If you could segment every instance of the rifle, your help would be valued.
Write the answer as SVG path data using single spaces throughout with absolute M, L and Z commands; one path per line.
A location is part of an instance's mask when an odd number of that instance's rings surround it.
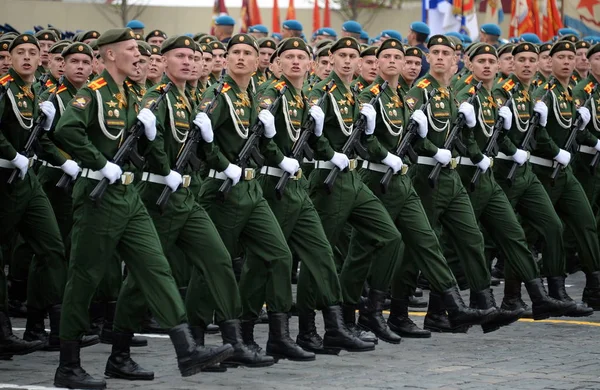
M 539 125 L 541 115 L 536 112 L 533 116 L 530 123 L 526 134 L 521 143 L 519 148 L 528 152 L 535 149 L 537 145 L 534 135 Z M 512 186 L 516 170 L 519 166 L 518 162 L 514 162 L 507 176 L 507 183 L 510 188 Z M 548 80 L 547 85 L 548 87 L 544 95 L 542 96 L 541 101 L 546 102 L 549 95 L 556 82 L 555 78 L 553 76 Z
M 594 175 L 597 166 L 600 161 L 600 152 L 596 152 L 590 164 L 590 166 L 591 174 Z
M 466 154 L 466 148 L 460 138 L 460 133 L 466 122 L 465 114 L 460 113 L 459 112 L 451 130 L 442 148 L 452 151 L 453 146 L 457 148 L 460 154 Z M 443 165 L 438 161 L 428 177 L 429 183 L 432 188 L 436 186 L 442 166 Z M 477 93 L 482 85 L 481 81 L 474 87 L 474 91 L 471 97 L 466 101 L 470 104 L 472 104 L 477 95 Z
M 483 153 L 485 156 L 489 156 L 494 155 L 498 153 L 498 149 L 497 140 L 502 130 L 504 123 L 504 117 L 499 117 L 494 126 L 492 134 L 489 140 Z M 475 189 L 478 182 L 480 176 L 482 172 L 481 169 L 477 169 L 472 178 L 470 184 L 470 190 L 472 193 Z M 512 94 L 518 91 L 520 85 L 518 81 L 512 89 L 512 93 L 508 91 L 509 97 L 504 104 L 503 107 L 507 107 L 511 110 L 512 104 Z
M 406 133 L 402 140 L 393 153 L 403 160 L 407 154 L 412 163 L 417 163 L 418 157 L 412 147 L 412 143 L 417 134 L 418 124 L 415 120 L 411 119 L 407 126 Z M 381 191 L 384 195 L 386 193 L 394 173 L 392 168 L 389 168 L 381 179 L 380 184 Z M 418 109 L 425 112 L 433 97 L 437 94 L 438 90 L 434 88 L 428 95 L 426 101 Z
M 129 129 L 127 138 L 125 140 L 117 151 L 112 160 L 113 163 L 121 167 L 130 160 L 138 169 L 142 169 L 145 159 L 137 153 L 137 142 L 144 133 L 144 125 L 140 120 L 136 120 L 136 123 Z M 109 185 L 109 181 L 107 178 L 103 178 L 95 187 L 90 194 L 89 197 L 96 205 L 100 202 L 105 192 Z M 152 103 L 149 108 L 150 111 L 155 111 L 167 94 L 173 84 L 170 82 L 161 88 L 161 93 L 157 100 Z
M 364 159 L 368 159 L 368 154 L 366 148 L 360 143 L 360 137 L 364 132 L 367 122 L 366 116 L 361 114 L 360 118 L 354 123 L 354 129 L 346 141 L 342 148 L 342 153 L 349 156 L 354 152 Z M 330 171 L 324 182 L 325 188 L 328 194 L 331 194 L 335 181 L 341 170 L 335 165 Z M 389 85 L 386 80 L 379 88 L 378 94 L 371 99 L 368 104 L 369 104 L 375 107 L 379 101 L 381 95 Z
M 33 149 L 37 146 L 38 140 L 40 136 L 44 130 L 43 125 L 46 119 L 46 115 L 40 110 L 25 146 L 22 154 L 28 158 L 32 157 L 35 154 Z M 53 104 L 55 103 L 57 93 L 59 88 L 63 83 L 65 75 L 61 77 L 55 90 L 49 97 L 48 101 Z M 12 172 L 7 181 L 8 184 L 12 184 L 18 177 L 20 173 L 20 169 L 15 168 Z
M 309 114 L 309 117 L 304 125 L 298 138 L 293 146 L 292 150 L 291 157 L 300 161 L 305 157 L 310 160 L 312 160 L 314 155 L 313 151 L 308 144 L 309 137 L 314 133 L 315 121 Z M 285 171 L 275 187 L 277 200 L 281 200 L 288 181 L 291 175 L 289 172 Z M 325 87 L 325 94 L 322 95 L 317 102 L 316 105 L 322 108 L 325 100 L 336 81 L 332 79 Z
M 238 156 L 236 164 L 242 169 L 242 176 L 251 158 L 260 166 L 264 164 L 264 157 L 260 154 L 259 147 L 259 142 L 264 133 L 264 124 L 258 119 L 249 132 L 249 136 Z M 217 196 L 220 201 L 224 202 L 228 194 L 231 190 L 233 186 L 233 181 L 228 177 L 219 188 Z M 268 110 L 269 112 L 274 113 L 282 97 L 285 93 L 288 86 L 284 86 L 279 92 L 278 96 L 273 103 L 269 105 Z
M 197 145 L 201 138 L 201 131 L 198 126 L 194 125 L 188 136 L 184 146 L 175 163 L 175 170 L 181 174 L 188 165 L 190 165 L 194 171 L 200 169 L 200 163 L 201 163 L 196 154 L 197 150 Z M 166 184 L 161 194 L 156 203 L 162 215 L 168 203 L 169 198 L 173 192 Z M 208 115 L 211 114 L 218 98 L 222 91 L 224 84 L 221 77 L 219 84 L 214 90 L 214 97 L 202 111 Z
M 50 76 L 50 74 L 48 73 L 44 73 L 40 78 L 38 81 L 40 82 L 40 87 L 38 92 L 37 90 L 37 95 L 41 95 L 41 93 L 45 91 L 47 88 L 46 84 Z M 59 82 L 59 86 L 61 83 L 62 82 Z
M 563 149 L 569 151 L 573 145 L 580 127 L 583 121 L 581 115 L 578 115 L 576 119 L 571 128 L 571 131 Z M 567 167 L 560 164 L 557 164 L 552 173 L 550 177 L 552 181 L 551 180 L 551 185 L 555 185 L 555 180 L 561 168 L 563 169 Z M 587 99 L 583 105 L 584 107 L 592 104 L 593 96 L 597 89 L 598 84 L 594 84 L 589 94 Z

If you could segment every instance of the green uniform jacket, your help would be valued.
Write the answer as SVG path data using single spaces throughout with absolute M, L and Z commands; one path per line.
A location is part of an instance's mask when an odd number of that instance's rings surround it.
M 589 141 L 586 145 L 591 146 L 595 146 L 595 144 L 592 145 L 594 138 L 592 137 L 600 138 L 600 113 L 598 112 L 600 107 L 600 87 L 594 94 L 594 98 L 591 103 L 590 111 L 591 115 L 591 119 L 587 127 L 587 129 L 591 135 Z M 595 84 L 600 83 L 590 72 L 587 78 L 584 78 L 573 90 L 573 97 L 575 105 L 579 107 L 585 103 L 588 98 L 589 94 Z

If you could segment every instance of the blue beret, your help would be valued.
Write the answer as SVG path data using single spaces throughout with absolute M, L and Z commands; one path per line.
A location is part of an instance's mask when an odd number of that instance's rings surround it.
M 473 42 L 471 38 L 468 34 L 461 34 L 462 36 L 463 43 L 468 44 L 472 43 Z
M 145 27 L 145 26 L 141 21 L 137 20 L 132 20 L 127 23 L 126 27 L 133 29 L 144 29 Z
M 234 26 L 235 24 L 235 19 L 228 15 L 223 15 L 221 16 L 220 16 L 215 19 L 215 23 L 216 25 L 229 26 Z
M 268 29 L 265 25 L 259 24 L 251 26 L 250 26 L 248 30 L 249 33 L 263 33 L 268 34 Z
M 367 39 L 368 41 L 369 37 L 369 36 L 367 32 L 366 31 L 362 31 L 360 37 L 360 39 Z
M 362 31 L 362 26 L 358 22 L 350 20 L 351 21 L 347 21 L 342 24 L 342 30 L 346 32 L 360 34 Z
M 282 27 L 289 30 L 300 31 L 304 30 L 303 29 L 303 27 L 301 23 L 296 20 L 286 20 L 285 22 L 284 20 Z
M 327 27 L 326 27 L 318 29 L 317 31 L 317 35 L 321 35 L 328 36 L 335 38 L 337 37 L 337 34 L 335 30 L 331 28 Z
M 31 30 L 27 30 L 22 33 L 23 34 L 28 34 L 33 36 L 34 34 L 35 36 L 35 31 Z
M 515 37 L 511 37 L 509 40 L 510 43 L 519 43 L 520 39 L 521 38 Z
M 558 30 L 558 36 L 560 37 L 566 35 L 575 35 L 579 38 L 581 37 L 580 33 L 576 30 L 571 28 L 562 28 Z
M 428 25 L 422 22 L 417 22 L 412 23 L 409 28 L 413 31 L 417 33 L 428 35 L 430 34 L 430 29 Z
M 193 38 L 194 34 L 190 33 L 184 33 L 183 35 L 187 37 Z
M 537 44 L 541 44 L 542 42 L 540 38 L 534 33 L 525 33 L 520 36 L 519 40 L 523 42 L 527 42 Z
M 587 36 L 583 38 L 583 40 L 588 42 L 592 44 L 595 44 L 600 42 L 600 37 L 598 36 Z
M 457 32 L 451 31 L 444 34 L 448 37 L 455 37 L 459 39 L 464 43 L 464 35 Z
M 392 30 L 385 30 L 381 32 L 381 37 L 388 38 L 394 38 L 400 41 L 402 40 L 402 36 L 401 35 L 398 31 Z
M 283 39 L 282 35 L 279 33 L 272 33 L 271 36 L 276 39 L 281 40 Z
M 500 36 L 501 34 L 501 30 L 499 26 L 495 24 L 491 23 L 486 23 L 488 24 L 484 24 L 480 27 L 481 32 L 491 35 Z

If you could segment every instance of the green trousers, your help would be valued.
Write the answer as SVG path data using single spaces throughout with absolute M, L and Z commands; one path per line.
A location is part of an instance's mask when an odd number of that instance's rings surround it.
M 331 195 L 325 191 L 323 182 L 331 170 L 325 169 L 315 169 L 310 175 L 310 196 L 320 217 L 326 236 L 333 248 L 336 244 L 339 237 L 348 223 L 353 227 L 353 239 L 360 237 L 362 246 L 359 251 L 366 255 L 359 257 L 352 254 L 353 244 L 350 244 L 350 251 L 340 275 L 340 280 L 344 302 L 350 304 L 357 304 L 360 297 L 347 295 L 354 285 L 357 278 L 362 277 L 363 282 L 369 266 L 373 267 L 372 277 L 370 281 L 373 289 L 384 291 L 388 289 L 393 271 L 401 250 L 401 236 L 385 208 L 381 202 L 361 180 L 357 171 L 344 172 L 340 173 L 335 183 Z M 366 268 L 362 275 L 356 275 L 351 272 L 344 271 L 349 260 L 366 264 Z
M 29 275 L 34 277 L 28 284 L 28 306 L 42 310 L 62 301 L 65 286 L 67 263 L 65 256 L 65 251 L 56 220 L 49 201 L 32 169 L 23 180 L 19 179 L 10 186 L 6 182 L 12 170 L 1 168 L 0 173 L 0 240 L 12 237 L 15 230 L 31 247 L 34 253 L 34 257 L 30 257 L 25 261 L 31 261 Z M 6 286 L 0 292 L 0 303 L 6 302 Z
M 480 291 L 490 286 L 490 271 L 484 255 L 484 243 L 482 234 L 479 228 L 471 202 L 459 175 L 454 169 L 442 168 L 436 187 L 432 189 L 428 182 L 428 177 L 433 167 L 428 165 L 418 164 L 414 173 L 413 185 L 420 198 L 430 223 L 439 238 L 442 230 L 458 257 L 463 269 L 467 271 L 465 275 L 471 290 Z M 449 265 L 451 260 L 446 255 Z
M 230 255 L 237 256 L 242 249 L 246 256 L 239 284 L 239 288 L 242 304 L 242 319 L 252 319 L 257 317 L 265 301 L 269 310 L 275 312 L 289 312 L 292 303 L 291 274 L 292 257 L 283 233 L 275 216 L 263 196 L 261 187 L 257 180 L 241 181 L 234 186 L 224 202 L 217 200 L 217 191 L 224 181 L 208 177 L 202 184 L 199 199 L 203 208 L 207 211 Z M 213 307 L 199 315 L 206 324 L 212 323 Z M 195 276 L 204 277 L 208 276 L 194 273 L 191 281 L 193 285 Z M 205 289 L 205 296 L 209 295 Z
M 60 338 L 67 340 L 78 340 L 89 327 L 89 306 L 98 285 L 106 272 L 107 264 L 114 260 L 117 253 L 126 264 L 128 272 L 137 283 L 157 320 L 163 328 L 171 328 L 186 321 L 185 309 L 161 246 L 157 232 L 135 186 L 126 186 L 119 184 L 110 185 L 100 203 L 96 206 L 88 197 L 98 181 L 79 177 L 75 184 L 73 192 L 73 220 L 71 257 L 69 267 L 69 277 L 65 291 L 61 321 Z M 137 313 L 129 313 L 121 307 L 128 304 L 121 299 L 122 291 L 117 303 L 114 329 L 128 329 L 128 325 L 140 319 L 131 317 Z
M 276 198 L 275 187 L 280 177 L 261 175 L 258 180 L 263 189 L 263 193 L 279 223 L 291 251 L 297 255 L 302 266 L 298 277 L 296 306 L 299 311 L 304 312 L 318 310 L 342 303 L 342 294 L 331 248 L 327 239 L 317 212 L 309 198 L 305 183 L 300 180 L 289 180 L 281 201 Z

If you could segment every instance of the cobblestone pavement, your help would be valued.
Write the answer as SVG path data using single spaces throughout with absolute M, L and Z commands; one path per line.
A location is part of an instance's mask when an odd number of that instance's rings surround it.
M 316 361 L 305 363 L 283 361 L 271 367 L 260 369 L 237 368 L 224 373 L 202 373 L 184 380 L 178 374 L 173 347 L 165 336 L 151 335 L 148 347 L 132 349 L 136 361 L 145 368 L 155 370 L 156 379 L 151 382 L 132 382 L 108 379 L 109 389 L 297 389 L 345 389 L 512 389 L 600 389 L 600 313 L 584 319 L 563 318 L 537 322 L 525 320 L 486 335 L 478 328 L 473 328 L 466 334 L 434 334 L 431 339 L 404 339 L 399 346 L 380 342 L 375 351 L 363 353 L 342 353 L 338 356 L 318 356 Z M 52 387 L 53 377 L 58 361 L 58 353 L 40 352 L 24 357 L 16 357 L 11 361 L 0 361 L 0 389 L 37 389 Z M 81 351 L 83 367 L 94 376 L 101 376 L 111 346 L 97 345 Z M 584 282 L 584 276 L 580 273 L 567 278 L 568 292 L 575 298 L 580 300 Z M 256 325 L 257 341 L 264 347 L 267 336 L 267 325 Z M 220 343 L 219 335 L 207 335 L 207 345 Z M 14 320 L 14 326 L 20 336 L 24 326 L 24 320 Z M 417 324 L 422 325 L 423 313 L 412 313 Z M 291 331 L 295 337 L 297 330 L 297 318 L 291 320 Z M 503 287 L 495 287 L 496 298 L 500 303 Z M 318 315 L 320 330 L 323 321 Z

